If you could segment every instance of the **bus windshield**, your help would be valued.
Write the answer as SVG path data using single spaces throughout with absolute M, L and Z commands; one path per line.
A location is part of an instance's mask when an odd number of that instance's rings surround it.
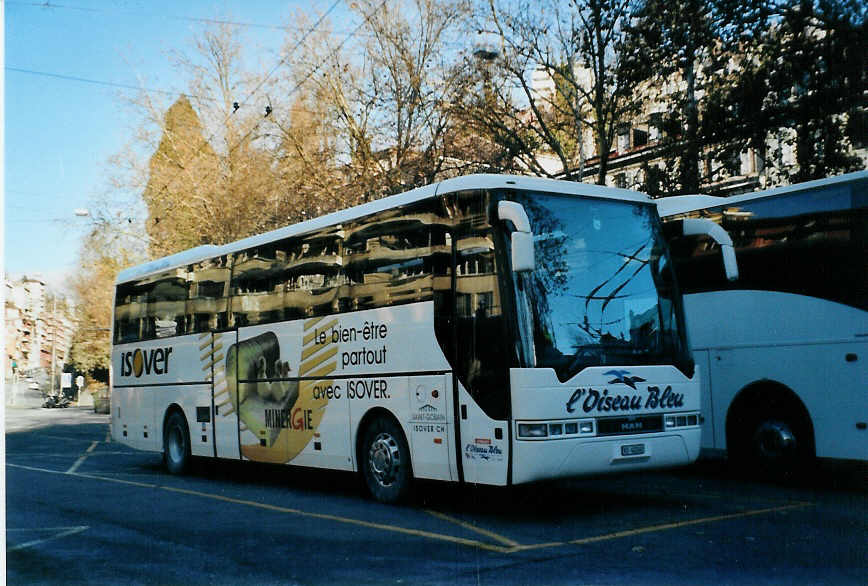
M 588 366 L 674 364 L 691 377 L 693 367 L 687 347 L 682 308 L 654 206 L 629 202 L 566 197 L 540 193 L 526 193 L 515 197 L 528 211 L 535 240 L 536 270 L 527 275 L 517 277 L 516 290 L 519 305 L 528 308 L 524 337 L 533 339 L 532 367 L 553 368 L 563 383 Z

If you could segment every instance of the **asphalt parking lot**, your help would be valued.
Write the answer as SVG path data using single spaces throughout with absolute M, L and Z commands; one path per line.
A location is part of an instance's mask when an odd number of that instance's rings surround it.
M 307 584 L 343 583 L 470 584 L 758 584 L 868 584 L 868 498 L 864 470 L 824 466 L 812 479 L 794 487 L 731 476 L 721 463 L 707 463 L 676 471 L 564 481 L 509 489 L 463 487 L 433 483 L 420 486 L 411 504 L 384 506 L 363 498 L 354 475 L 230 462 L 198 462 L 189 476 L 173 478 L 162 470 L 159 455 L 135 451 L 109 441 L 108 417 L 83 409 L 6 408 L 7 580 L 10 584 L 56 583 L 229 584 L 241 582 Z

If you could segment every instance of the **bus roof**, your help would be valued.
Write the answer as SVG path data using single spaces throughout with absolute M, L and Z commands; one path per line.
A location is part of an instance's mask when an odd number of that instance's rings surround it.
M 346 209 L 249 237 L 224 245 L 204 245 L 125 269 L 119 273 L 116 282 L 121 283 L 141 278 L 159 272 L 242 250 L 285 238 L 313 232 L 326 227 L 346 222 L 378 212 L 428 199 L 442 194 L 477 189 L 510 189 L 536 191 L 595 198 L 631 201 L 641 203 L 653 203 L 649 197 L 639 192 L 584 183 L 534 177 L 494 174 L 473 174 L 449 179 Z
M 774 197 L 822 187 L 826 187 L 858 180 L 868 180 L 868 171 L 860 171 L 827 178 L 759 191 L 726 197 L 700 194 L 675 196 L 662 198 L 657 200 L 658 213 L 662 217 L 666 217 L 728 204 L 770 197 Z

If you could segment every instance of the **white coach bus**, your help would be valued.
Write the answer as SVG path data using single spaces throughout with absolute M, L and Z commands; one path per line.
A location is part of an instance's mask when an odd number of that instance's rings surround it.
M 868 172 L 862 172 L 727 198 L 699 195 L 679 196 L 657 200 L 665 226 L 684 298 L 691 344 L 702 373 L 704 429 L 702 451 L 725 452 L 735 461 L 773 472 L 791 472 L 817 458 L 868 461 L 868 263 Z M 716 223 L 723 229 L 717 243 L 706 235 L 687 235 L 687 223 L 699 218 Z M 738 275 L 728 281 L 720 252 L 735 254 Z
M 496 175 L 478 175 L 453 179 L 222 246 L 203 246 L 123 271 L 118 277 L 114 305 L 111 414 L 113 439 L 133 447 L 163 453 L 169 472 L 184 472 L 192 455 L 358 471 L 375 499 L 390 502 L 404 497 L 413 478 L 505 485 L 569 476 L 684 465 L 697 459 L 701 434 L 699 384 L 686 340 L 682 307 L 654 203 L 643 194 L 576 183 Z

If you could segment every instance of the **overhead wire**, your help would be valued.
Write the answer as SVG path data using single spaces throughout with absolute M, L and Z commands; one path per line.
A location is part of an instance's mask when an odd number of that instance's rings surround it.
M 69 75 L 5 66 L 6 70 L 20 73 L 117 88 L 173 95 L 181 95 L 203 101 L 217 101 L 214 97 L 200 96 L 155 88 L 150 88 Z M 330 6 L 304 34 L 294 46 L 270 69 L 266 75 L 238 104 L 238 108 L 234 108 L 223 121 L 224 126 L 239 108 L 248 102 L 305 41 L 340 4 L 341 0 L 335 0 Z M 63 8 L 96 12 L 101 10 L 47 3 L 32 3 L 14 2 L 14 4 L 54 8 Z M 14 223 L 61 223 L 63 218 L 51 218 L 27 219 L 13 220 Z M 195 157 L 199 155 L 206 144 L 210 144 L 216 133 L 212 133 L 186 161 L 182 169 Z M 249 137 L 261 123 L 261 119 L 228 150 L 232 152 Z M 251 23 L 235 23 L 231 21 L 218 21 L 214 19 L 195 19 L 184 16 L 184 19 L 212 23 L 245 25 Z M 361 24 L 349 34 L 339 46 L 338 50 L 361 29 Z M 182 171 L 178 171 L 166 184 L 165 190 Z M 303 85 L 299 82 L 287 95 L 294 93 Z M 307 77 L 314 74 L 321 66 L 317 66 Z M 382 8 L 386 0 L 377 9 Z M 371 15 L 365 17 L 366 22 Z
M 205 102 L 218 102 L 217 98 L 172 90 L 168 90 L 151 87 L 134 85 L 56 73 L 21 68 L 9 66 L 5 66 L 4 70 L 12 72 L 58 79 L 65 81 L 72 81 L 122 89 L 126 89 L 148 93 L 157 93 L 172 96 L 182 96 L 195 100 Z M 303 112 L 314 113 L 314 112 L 294 105 L 291 110 Z
M 125 10 L 117 8 L 100 8 L 84 7 L 67 4 L 60 4 L 49 2 L 25 2 L 13 0 L 7 0 L 6 4 L 12 6 L 14 5 L 47 9 L 61 9 L 95 13 L 114 14 L 127 14 L 133 16 L 140 16 L 157 17 L 167 19 L 208 24 L 228 25 L 238 27 L 256 28 L 283 31 L 287 30 L 304 31 L 303 27 L 288 25 L 279 25 L 239 21 L 227 19 L 184 16 L 180 15 L 147 13 L 141 11 Z M 350 35 L 349 31 L 333 31 L 338 35 Z
M 232 112 L 228 113 L 223 121 L 224 127 L 241 106 L 245 105 L 273 75 L 301 45 L 320 25 L 342 0 L 336 0 L 305 33 L 290 51 L 276 63 L 266 75 L 243 100 L 237 103 L 239 107 L 233 107 Z M 184 162 L 176 173 L 166 182 L 160 193 L 166 190 L 171 183 L 183 172 L 187 169 L 189 163 L 202 152 L 206 145 L 210 145 L 216 134 L 216 131 L 211 133 L 208 139 L 202 142 L 199 146 Z M 261 123 L 261 119 L 228 150 L 229 154 L 244 142 Z M 299 84 L 287 95 L 292 95 L 301 84 Z M 205 178 L 211 178 L 209 173 Z M 198 186 L 197 182 L 194 187 Z
M 319 25 L 341 0 L 337 0 L 324 15 L 309 29 L 284 58 L 277 63 L 251 93 L 248 99 L 262 86 L 291 55 Z M 364 17 L 362 22 L 332 51 L 332 56 L 338 53 L 343 47 L 362 27 L 379 10 L 385 6 L 388 0 L 384 0 L 380 4 Z M 291 96 L 301 88 L 305 81 L 314 75 L 323 67 L 326 60 L 322 60 L 295 85 L 287 92 L 287 96 Z M 228 153 L 234 152 L 259 126 L 266 118 L 259 118 L 253 126 L 228 149 Z M 185 161 L 185 166 L 197 156 L 205 145 L 210 143 L 214 136 L 213 132 L 208 141 L 202 143 L 195 153 Z M 211 178 L 214 171 L 210 171 L 197 182 L 194 187 Z M 171 179 L 164 184 L 163 191 L 167 188 L 182 171 L 178 171 Z M 224 124 L 231 118 L 231 114 L 225 119 Z
M 46 77 L 110 87 L 140 91 L 144 91 L 150 93 L 159 93 L 169 95 L 181 95 L 206 101 L 217 101 L 213 98 L 193 95 L 172 90 L 167 90 L 148 87 L 136 86 L 128 84 L 99 80 L 76 76 L 21 68 L 9 66 L 5 66 L 4 70 L 13 72 Z
M 4 66 L 5 70 L 13 72 L 104 86 L 169 95 L 178 95 L 202 101 L 218 102 L 216 98 L 157 88 L 139 86 L 58 73 L 8 66 Z M 337 7 L 341 0 L 335 0 L 326 12 L 316 21 L 312 27 L 308 28 L 302 38 L 272 69 L 248 96 L 238 105 L 243 105 L 273 74 L 310 34 L 316 30 L 327 16 Z M 284 30 L 295 27 L 283 27 L 275 25 L 262 25 L 225 20 L 188 17 L 168 17 L 212 24 L 227 24 L 235 26 L 260 26 Z M 107 10 L 49 3 L 13 2 L 6 3 L 11 4 L 48 8 L 60 8 L 93 12 L 112 12 Z M 228 116 L 224 123 L 229 120 Z
M 151 88 L 63 74 L 6 66 L 6 70 L 20 73 L 117 88 L 171 95 L 180 95 L 202 101 L 219 101 L 215 98 L 155 88 Z M 295 45 L 270 69 L 266 75 L 248 94 L 223 120 L 224 126 L 239 108 L 247 103 L 292 55 L 335 9 L 342 0 L 336 0 L 331 5 L 303 35 Z M 389 0 L 384 0 L 368 14 L 363 16 L 363 21 L 345 36 L 342 42 L 332 51 L 333 55 L 340 51 L 351 38 L 359 36 L 359 32 L 375 13 L 386 5 Z M 48 8 L 58 8 L 91 12 L 112 12 L 107 10 L 61 4 L 11 1 L 6 4 L 10 4 Z M 225 20 L 188 17 L 168 17 L 212 24 L 226 24 L 236 26 L 259 26 L 284 30 L 291 27 L 281 27 L 274 25 L 263 25 Z M 164 184 L 163 191 L 183 172 L 189 162 L 200 154 L 205 145 L 210 144 L 216 135 L 216 130 L 189 157 L 174 176 Z M 307 79 L 316 74 L 325 65 L 323 60 L 286 94 L 291 96 L 300 89 Z M 228 153 L 234 152 L 259 126 L 266 117 L 263 117 L 229 148 Z M 197 185 L 210 177 L 213 171 L 198 180 Z

